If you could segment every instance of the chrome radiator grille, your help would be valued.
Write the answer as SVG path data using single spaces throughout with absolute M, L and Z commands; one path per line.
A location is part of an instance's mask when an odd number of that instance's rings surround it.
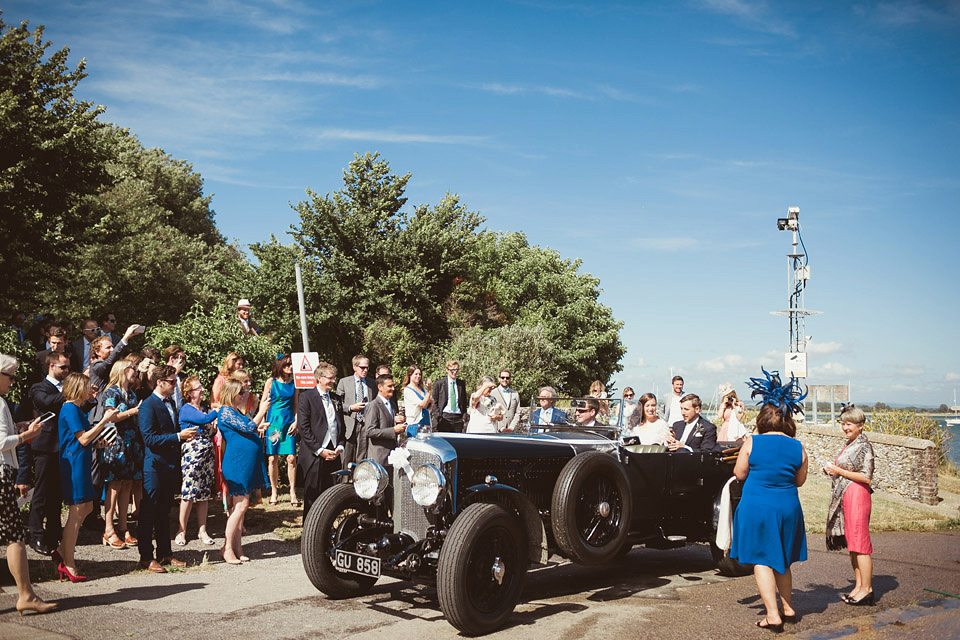
M 402 469 L 394 469 L 394 511 L 393 515 L 394 527 L 394 532 L 404 532 L 410 535 L 416 540 L 423 539 L 430 525 L 424 509 L 413 500 L 410 487 L 410 482 Z M 408 448 L 410 455 L 410 464 L 413 469 L 425 464 L 432 464 L 441 470 L 445 470 L 438 454 Z

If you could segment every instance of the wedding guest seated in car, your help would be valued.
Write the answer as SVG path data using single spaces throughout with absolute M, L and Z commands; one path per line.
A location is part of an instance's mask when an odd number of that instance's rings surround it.
M 637 409 L 629 416 L 627 428 L 623 432 L 623 438 L 634 437 L 639 438 L 638 444 L 645 445 L 666 445 L 669 434 L 669 428 L 664 420 L 657 416 L 657 399 L 653 393 L 645 393 L 640 397 Z
M 531 425 L 539 425 L 568 424 L 566 413 L 559 409 L 554 407 L 558 395 L 555 389 L 549 386 L 545 386 L 540 388 L 538 395 L 538 400 L 540 407 L 532 412 L 531 419 Z
M 701 416 L 701 401 L 698 395 L 688 393 L 681 398 L 680 406 L 683 419 L 674 423 L 672 427 L 673 434 L 668 438 L 667 445 L 670 451 L 709 452 L 715 449 L 717 441 L 717 433 L 716 426 Z
M 601 401 L 592 397 L 581 400 L 574 401 L 576 418 L 576 425 L 584 427 L 591 427 L 597 425 L 596 419 L 597 415 L 601 408 Z

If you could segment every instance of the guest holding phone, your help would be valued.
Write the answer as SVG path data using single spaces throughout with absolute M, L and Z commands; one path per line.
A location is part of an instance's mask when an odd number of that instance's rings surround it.
M 119 412 L 115 409 L 106 409 L 100 421 L 91 429 L 87 416 L 81 407 L 93 400 L 93 389 L 88 376 L 75 372 L 69 374 L 64 381 L 62 393 L 64 401 L 58 420 L 61 483 L 64 502 L 69 505 L 68 514 L 58 552 L 61 559 L 57 567 L 60 580 L 67 578 L 72 582 L 80 582 L 88 579 L 77 572 L 74 553 L 78 532 L 84 518 L 91 512 L 94 490 L 91 474 L 92 460 L 92 446 L 107 423 L 112 423 Z
M 30 580 L 29 569 L 15 486 L 16 473 L 18 462 L 15 450 L 20 444 L 30 441 L 40 433 L 42 420 L 38 418 L 27 424 L 15 424 L 6 401 L 0 401 L 0 545 L 6 545 L 7 564 L 17 586 L 18 596 L 16 608 L 22 617 L 24 611 L 44 613 L 54 610 L 57 603 L 48 603 L 39 598 L 34 591 Z M 15 357 L 0 353 L 0 395 L 6 395 L 14 381 L 19 363 Z M 26 428 L 18 433 L 21 426 Z

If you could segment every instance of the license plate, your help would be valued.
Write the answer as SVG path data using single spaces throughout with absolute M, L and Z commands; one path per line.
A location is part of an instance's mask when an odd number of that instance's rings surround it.
M 376 557 L 368 556 L 336 549 L 334 557 L 334 565 L 337 570 L 349 572 L 372 577 L 380 577 L 381 560 Z

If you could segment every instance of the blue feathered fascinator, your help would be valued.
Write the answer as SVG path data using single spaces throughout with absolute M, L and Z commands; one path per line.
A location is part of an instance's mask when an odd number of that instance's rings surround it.
M 778 371 L 768 372 L 761 367 L 765 378 L 753 377 L 747 384 L 752 389 L 751 398 L 760 397 L 757 406 L 768 404 L 776 406 L 783 417 L 796 413 L 804 413 L 802 401 L 807 397 L 808 390 L 801 391 L 800 385 L 797 379 L 791 375 L 789 382 L 783 386 Z

